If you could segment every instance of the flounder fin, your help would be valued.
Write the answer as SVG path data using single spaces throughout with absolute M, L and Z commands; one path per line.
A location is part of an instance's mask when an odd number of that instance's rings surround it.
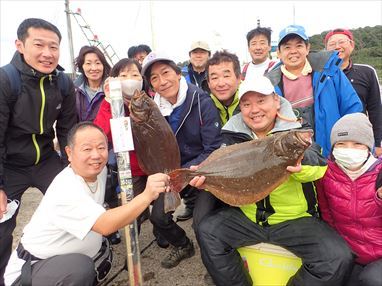
M 170 177 L 170 185 L 171 191 L 177 192 L 178 193 L 186 186 L 187 186 L 190 176 L 193 172 L 193 171 L 183 168 L 185 169 L 177 169 L 170 172 L 168 174 Z

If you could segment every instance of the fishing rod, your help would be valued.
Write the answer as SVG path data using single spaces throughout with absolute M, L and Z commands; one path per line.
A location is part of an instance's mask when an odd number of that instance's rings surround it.
M 110 95 L 111 103 L 112 119 L 110 120 L 114 151 L 116 154 L 117 159 L 118 175 L 121 192 L 121 199 L 122 205 L 129 203 L 134 197 L 130 162 L 129 151 L 134 150 L 132 135 L 130 118 L 125 116 L 124 105 L 120 81 L 116 79 L 111 79 L 109 82 Z M 140 256 L 138 236 L 138 229 L 137 220 L 135 219 L 132 223 L 124 227 L 127 253 L 127 266 L 129 274 L 129 286 L 143 286 L 142 277 Z

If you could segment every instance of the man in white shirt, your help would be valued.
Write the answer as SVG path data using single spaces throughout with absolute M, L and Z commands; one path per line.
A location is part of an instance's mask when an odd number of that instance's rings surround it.
M 248 45 L 248 50 L 251 56 L 252 61 L 244 65 L 242 72 L 242 80 L 246 79 L 250 80 L 256 78 L 263 75 L 271 69 L 277 61 L 270 60 L 271 42 L 271 29 L 263 27 L 258 27 L 248 32 L 246 37 Z
M 96 276 L 93 258 L 101 248 L 102 237 L 114 232 L 130 223 L 162 192 L 169 190 L 168 183 L 168 176 L 164 174 L 156 174 L 149 177 L 147 183 L 145 191 L 134 199 L 128 204 L 106 211 L 103 207 L 106 178 L 106 165 L 108 156 L 107 139 L 101 128 L 90 122 L 81 122 L 72 128 L 68 135 L 68 145 L 65 149 L 68 155 L 70 165 L 57 175 L 49 187 L 38 208 L 25 228 L 18 248 L 13 252 L 6 269 L 5 278 L 6 285 L 18 285 L 27 282 L 37 285 L 93 285 Z

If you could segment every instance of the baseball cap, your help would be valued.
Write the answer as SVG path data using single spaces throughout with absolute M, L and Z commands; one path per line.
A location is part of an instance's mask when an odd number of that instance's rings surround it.
M 337 28 L 337 29 L 332 30 L 326 34 L 326 35 L 324 39 L 324 44 L 326 45 L 330 37 L 336 34 L 341 34 L 346 35 L 350 40 L 354 40 L 352 32 L 346 29 Z
M 158 52 L 152 51 L 145 57 L 142 63 L 142 67 L 141 74 L 144 75 L 149 67 L 155 63 L 159 61 L 173 62 L 175 65 L 175 62 L 162 52 Z
M 209 52 L 211 51 L 207 42 L 201 41 L 196 41 L 191 44 L 190 51 L 188 52 L 191 52 L 196 49 L 202 49 Z
M 249 80 L 244 80 L 241 84 L 240 83 L 238 96 L 239 100 L 240 100 L 244 94 L 251 91 L 254 92 L 260 93 L 264 95 L 269 95 L 274 93 L 274 87 L 271 82 L 267 77 L 263 76 L 258 76 L 254 78 L 252 78 Z
M 287 36 L 291 34 L 294 34 L 300 36 L 303 40 L 307 41 L 309 38 L 306 34 L 305 28 L 301 26 L 297 25 L 290 25 L 280 31 L 279 36 L 278 45 L 280 45 L 280 42 Z

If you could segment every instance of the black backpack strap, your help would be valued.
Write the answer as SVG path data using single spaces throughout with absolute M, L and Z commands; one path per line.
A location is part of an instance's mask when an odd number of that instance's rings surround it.
M 8 77 L 12 93 L 11 94 L 7 99 L 8 105 L 10 110 L 12 110 L 15 103 L 21 91 L 21 77 L 19 72 L 13 64 L 10 63 L 0 68 L 3 69 L 7 76 Z M 58 86 L 60 90 L 62 98 L 63 97 L 69 95 L 70 79 L 64 72 L 59 71 L 57 76 L 58 78 Z
M 16 68 L 13 64 L 10 63 L 6 65 L 2 67 L 1 67 L 7 75 L 10 85 L 12 93 L 11 94 L 7 99 L 8 105 L 10 109 L 13 109 L 13 107 L 21 90 L 21 80 L 19 71 Z

